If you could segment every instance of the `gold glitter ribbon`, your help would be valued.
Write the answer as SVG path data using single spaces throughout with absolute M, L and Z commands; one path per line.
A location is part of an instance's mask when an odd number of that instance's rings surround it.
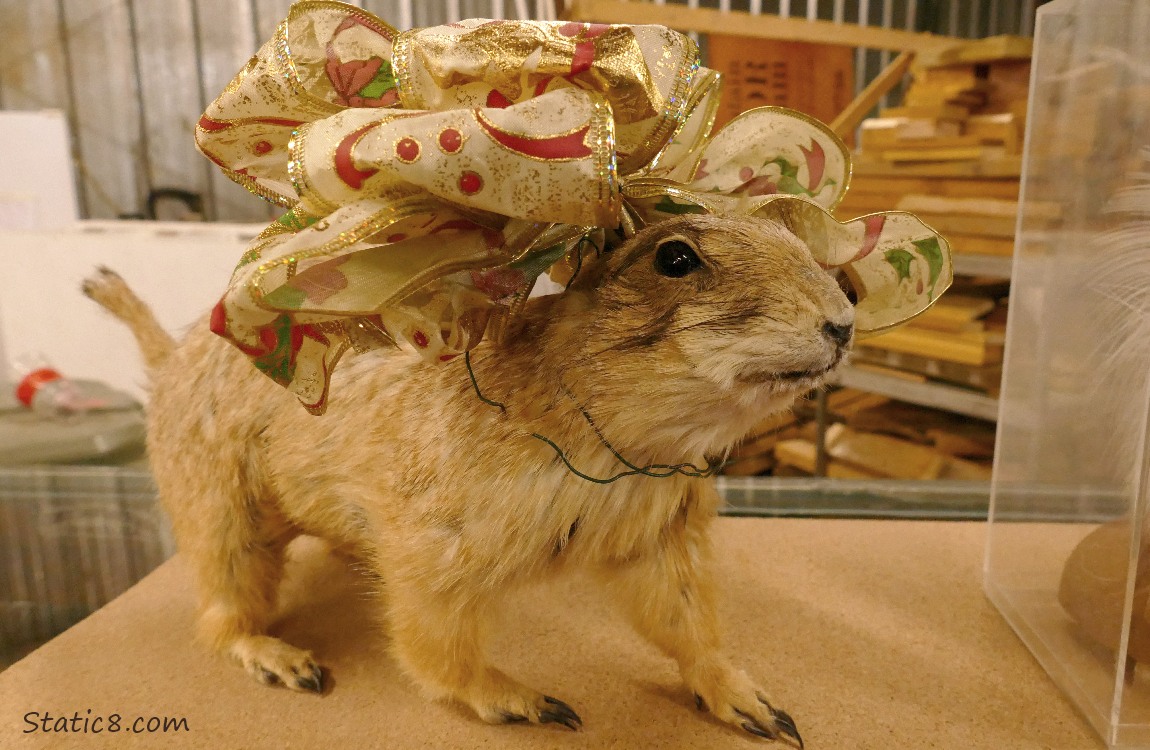
M 782 222 L 806 242 L 822 265 L 846 272 L 858 295 L 856 325 L 861 334 L 889 328 L 923 311 L 952 281 L 947 242 L 911 214 L 883 212 L 840 224 L 828 213 L 843 196 L 850 178 L 849 155 L 841 141 L 819 122 L 783 107 L 751 109 L 711 136 L 720 76 L 699 65 L 697 47 L 689 38 L 663 27 L 477 20 L 401 33 L 360 8 L 329 0 L 296 2 L 276 32 L 206 111 L 197 126 L 197 145 L 227 175 L 261 197 L 290 209 L 255 240 L 242 259 L 212 317 L 212 329 L 245 352 L 259 369 L 289 389 L 315 414 L 326 407 L 331 372 L 342 353 L 405 341 L 429 359 L 447 361 L 477 345 L 494 317 L 513 314 L 543 271 L 575 253 L 579 241 L 595 228 L 621 228 L 624 234 L 671 216 L 701 212 L 758 214 Z

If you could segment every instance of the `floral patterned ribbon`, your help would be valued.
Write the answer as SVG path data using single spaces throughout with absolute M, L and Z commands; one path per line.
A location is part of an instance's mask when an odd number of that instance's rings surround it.
M 405 341 L 431 359 L 445 361 L 467 351 L 523 302 L 540 273 L 580 252 L 579 242 L 598 227 L 624 231 L 687 212 L 743 212 L 780 220 L 806 242 L 823 266 L 845 271 L 858 295 L 856 325 L 861 334 L 895 326 L 926 309 L 951 282 L 950 251 L 944 239 L 909 213 L 881 213 L 840 224 L 829 213 L 847 189 L 851 168 L 844 144 L 823 125 L 795 111 L 771 107 L 749 110 L 711 136 L 720 77 L 699 64 L 697 47 L 689 38 L 663 27 L 477 20 L 401 33 L 359 8 L 330 0 L 296 2 L 276 32 L 203 115 L 196 130 L 199 149 L 237 183 L 289 210 L 254 241 L 237 266 L 227 292 L 212 314 L 211 328 L 246 353 L 259 369 L 292 391 L 316 414 L 325 409 L 331 372 L 342 353 Z

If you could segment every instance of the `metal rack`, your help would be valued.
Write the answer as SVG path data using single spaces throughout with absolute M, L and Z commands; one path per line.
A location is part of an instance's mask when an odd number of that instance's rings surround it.
M 1009 256 L 975 255 L 970 254 L 954 254 L 953 259 L 955 274 L 1006 279 L 1011 278 L 1013 258 Z
M 995 422 L 998 415 L 998 400 L 982 394 L 959 387 L 930 382 L 920 383 L 893 376 L 847 366 L 838 372 L 832 382 L 835 384 L 879 394 L 898 400 Z

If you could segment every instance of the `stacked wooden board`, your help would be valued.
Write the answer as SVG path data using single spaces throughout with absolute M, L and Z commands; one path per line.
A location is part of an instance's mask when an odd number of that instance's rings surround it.
M 956 256 L 1012 256 L 1018 216 L 1023 137 L 1026 122 L 1031 44 L 1029 39 L 1000 37 L 962 44 L 926 57 L 920 53 L 911 72 L 913 80 L 899 106 L 883 109 L 860 127 L 852 183 L 836 215 L 842 220 L 891 209 L 912 211 L 948 239 Z M 846 479 L 989 480 L 995 430 L 994 423 L 911 404 L 848 387 L 829 391 L 821 454 L 813 400 L 802 402 L 794 413 L 769 418 L 733 454 L 724 472 L 736 475 L 812 476 L 820 467 L 828 477 Z M 1004 279 L 961 276 L 931 310 L 891 332 L 857 341 L 850 367 L 906 380 L 997 397 L 1001 378 L 1009 285 Z M 1036 204 L 1030 195 L 1027 207 L 1028 229 L 1057 225 L 1060 213 L 1057 206 Z M 976 268 L 1000 268 L 1000 264 L 970 264 Z M 889 396 L 899 389 L 883 388 Z
M 882 110 L 879 117 L 863 121 L 853 182 L 837 213 L 842 219 L 891 208 L 912 211 L 948 239 L 958 261 L 964 255 L 1009 256 L 1013 253 L 1018 215 L 1022 137 L 1027 111 L 1031 40 L 1012 37 L 998 37 L 964 44 L 917 62 L 902 106 Z M 857 342 L 852 365 L 922 382 L 939 382 L 996 397 L 1001 379 L 1008 285 L 1000 280 L 958 277 L 954 286 L 927 313 L 892 332 Z M 1028 227 L 1052 226 L 1060 219 L 1058 206 L 1031 201 L 1027 205 Z
M 1002 282 L 958 277 L 953 287 L 924 313 L 892 331 L 858 341 L 851 360 L 854 367 L 882 369 L 917 381 L 938 380 L 996 396 L 1001 373 L 1009 286 Z
M 955 253 L 1005 256 L 1013 253 L 1029 75 L 1031 40 L 1015 37 L 997 37 L 961 45 L 921 61 L 912 70 L 913 80 L 900 106 L 881 109 L 880 116 L 862 122 L 852 184 L 837 212 L 841 220 L 891 208 L 912 211 L 947 237 Z M 1035 211 L 1056 222 L 1058 213 L 1054 207 L 1035 207 Z
M 943 412 L 893 401 L 885 397 L 844 387 L 827 394 L 829 424 L 825 437 L 827 477 L 845 479 L 948 479 L 989 480 L 995 428 L 991 423 L 957 417 Z M 817 467 L 817 428 L 810 403 L 803 403 L 793 412 L 769 418 L 733 452 L 723 472 L 729 475 L 813 476 Z

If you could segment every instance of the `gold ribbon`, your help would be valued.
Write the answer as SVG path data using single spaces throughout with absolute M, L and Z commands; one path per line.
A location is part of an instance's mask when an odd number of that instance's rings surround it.
M 430 359 L 447 361 L 478 344 L 493 314 L 512 315 L 542 272 L 576 252 L 579 241 L 598 228 L 621 229 L 627 235 L 644 225 L 685 212 L 757 213 L 782 222 L 806 242 L 822 266 L 843 269 L 857 291 L 856 325 L 861 334 L 891 328 L 924 310 L 951 282 L 950 251 L 944 239 L 909 213 L 881 213 L 840 224 L 828 213 L 843 196 L 850 179 L 850 158 L 842 142 L 821 123 L 783 107 L 751 109 L 711 136 L 720 76 L 698 64 L 698 49 L 689 38 L 663 27 L 475 20 L 400 33 L 360 8 L 329 0 L 297 2 L 269 41 L 209 107 L 197 127 L 197 144 L 226 174 L 258 195 L 291 209 L 258 237 L 240 261 L 227 292 L 212 314 L 212 328 L 249 355 L 261 370 L 297 394 L 309 411 L 323 413 L 331 372 L 343 351 L 405 341 Z

